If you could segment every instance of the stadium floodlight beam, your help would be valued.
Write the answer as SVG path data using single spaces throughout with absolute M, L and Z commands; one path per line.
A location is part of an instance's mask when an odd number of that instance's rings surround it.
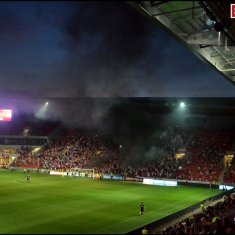
M 184 108 L 185 107 L 185 103 L 183 102 L 181 102 L 180 105 L 181 108 Z
M 36 113 L 36 117 L 39 118 L 45 118 L 46 112 L 48 108 L 49 103 L 47 100 L 42 106 Z

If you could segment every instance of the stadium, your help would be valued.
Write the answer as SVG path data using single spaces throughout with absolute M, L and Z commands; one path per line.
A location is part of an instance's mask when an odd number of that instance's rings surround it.
M 88 96 L 64 97 L 19 95 L 15 96 L 3 96 L 0 89 L 0 206 L 1 210 L 0 223 L 0 234 L 219 234 L 235 234 L 235 215 L 235 101 L 235 97 L 169 97 L 145 97 L 123 96 L 103 97 Z M 147 21 L 158 24 L 217 72 L 232 86 L 234 85 L 234 29 L 230 26 L 235 23 L 227 20 L 227 15 L 220 14 L 219 8 L 227 9 L 229 3 L 189 2 L 184 6 L 181 1 L 135 1 L 125 3 L 131 10 Z M 76 85 L 76 81 L 68 78 L 62 85 L 72 84 L 71 91 Z M 74 32 L 77 24 L 67 28 L 74 38 L 79 36 Z M 203 34 L 198 32 L 199 26 L 208 27 Z M 49 17 L 46 22 L 58 26 L 59 21 L 51 21 Z M 80 91 L 85 90 L 87 84 L 83 82 Z M 213 19 L 213 23 L 207 25 L 208 19 Z M 70 63 L 70 70 L 74 65 L 74 60 Z M 37 18 L 42 19 L 42 10 Z M 15 32 L 14 36 L 23 37 Z M 209 38 L 211 33 L 216 38 Z M 77 21 L 81 18 L 72 17 Z M 93 86 L 99 85 L 93 81 Z M 88 47 L 85 54 L 89 54 Z M 56 90 L 56 83 L 52 88 Z
M 235 99 L 184 99 L 184 106 L 181 99 L 137 98 L 131 99 L 117 99 L 109 111 L 100 121 L 99 125 L 93 128 L 83 127 L 66 126 L 58 120 L 50 120 L 39 118 L 33 114 L 15 113 L 11 121 L 1 122 L 1 134 L 0 138 L 1 148 L 1 208 L 4 215 L 1 219 L 1 233 L 77 233 L 81 234 L 104 233 L 141 233 L 144 226 L 156 233 L 169 224 L 186 216 L 202 216 L 199 205 L 205 200 L 205 208 L 215 208 L 212 214 L 207 213 L 206 221 L 211 220 L 216 215 L 219 221 L 227 219 L 233 211 L 234 159 L 235 138 L 234 131 Z M 111 100 L 103 99 L 95 100 L 104 108 Z M 145 208 L 143 217 L 139 215 L 139 203 L 144 202 Z M 56 104 L 57 100 L 50 100 L 47 109 Z M 224 201 L 224 194 L 231 198 L 231 202 Z M 83 101 L 89 106 L 93 99 Z M 25 179 L 27 175 L 31 176 L 29 182 Z M 109 124 L 106 120 L 113 120 Z

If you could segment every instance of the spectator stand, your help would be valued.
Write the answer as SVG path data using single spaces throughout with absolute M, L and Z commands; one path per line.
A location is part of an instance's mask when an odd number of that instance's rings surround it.
M 163 234 L 164 229 L 175 224 L 180 221 L 192 216 L 200 212 L 201 212 L 200 206 L 201 202 L 189 207 L 170 215 L 151 223 L 143 226 L 147 228 L 150 234 Z M 234 193 L 235 189 L 231 189 L 226 192 L 223 192 L 219 194 L 206 199 L 204 200 L 207 201 L 206 206 L 212 206 L 219 202 L 223 200 L 224 195 Z M 126 234 L 141 234 L 142 232 L 142 228 L 144 227 L 141 227 L 137 229 Z

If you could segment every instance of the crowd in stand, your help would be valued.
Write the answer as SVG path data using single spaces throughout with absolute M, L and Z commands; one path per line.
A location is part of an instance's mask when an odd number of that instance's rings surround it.
M 120 174 L 131 177 L 147 177 L 164 178 L 206 181 L 213 182 L 218 182 L 220 174 L 223 168 L 222 164 L 223 154 L 231 147 L 231 133 L 226 130 L 209 130 L 201 129 L 193 130 L 185 129 L 178 127 L 169 127 L 161 134 L 158 146 L 158 153 L 149 160 L 143 157 L 142 161 L 137 161 L 133 164 L 123 165 L 121 159 L 119 146 L 114 145 L 109 139 L 102 136 L 94 130 L 76 129 L 68 131 L 63 135 L 49 143 L 37 156 L 33 156 L 29 150 L 24 150 L 12 165 L 16 166 L 38 168 L 60 170 L 59 169 L 94 168 L 96 172 L 105 173 Z M 183 160 L 176 160 L 175 155 L 177 149 L 182 148 L 187 149 L 186 154 Z M 232 168 L 228 174 L 235 173 Z
M 95 168 L 95 172 L 106 173 L 121 174 L 125 176 L 134 177 L 146 177 L 165 178 L 191 180 L 199 181 L 218 182 L 220 174 L 223 169 L 222 165 L 224 153 L 231 148 L 231 133 L 227 130 L 217 129 L 213 130 L 205 129 L 185 129 L 178 127 L 168 127 L 166 131 L 161 135 L 158 145 L 159 152 L 156 157 L 150 159 L 144 158 L 134 164 L 123 165 L 121 159 L 119 146 L 114 145 L 109 139 L 102 136 L 94 130 L 76 129 L 68 131 L 63 135 L 49 143 L 46 148 L 41 151 L 37 156 L 32 155 L 31 151 L 27 149 L 22 151 L 17 159 L 13 164 L 13 166 L 61 170 L 81 168 Z M 185 157 L 181 160 L 176 160 L 175 157 L 176 150 L 183 146 L 186 150 Z M 225 180 L 228 176 L 230 178 L 235 176 L 235 171 L 232 167 L 225 175 Z
M 19 155 L 12 164 L 12 166 L 16 167 L 29 168 L 36 168 L 36 167 L 38 164 L 38 159 L 32 153 L 32 148 L 28 147 L 22 147 L 18 152 Z
M 177 126 L 169 127 L 163 133 L 160 137 L 161 139 L 161 147 L 165 153 L 165 155 L 167 154 L 171 156 L 175 156 L 174 155 L 178 149 L 184 147 L 184 148 L 188 145 L 188 141 L 191 137 L 191 132 L 193 131 L 189 128 L 183 128 L 178 125 Z
M 177 162 L 174 158 L 169 156 L 170 157 L 163 157 L 160 159 L 156 159 L 150 163 L 149 161 L 145 161 L 140 164 L 133 166 L 129 165 L 125 168 L 122 170 L 124 176 L 135 177 L 142 177 L 161 178 L 176 179 L 177 169 Z
M 187 143 L 188 135 L 190 135 L 190 131 L 187 129 L 181 128 L 178 126 L 173 127 L 168 127 L 161 135 L 157 147 L 157 151 L 156 156 L 152 156 L 151 161 L 147 158 L 143 158 L 143 160 L 139 162 L 135 162 L 127 166 L 122 168 L 122 171 L 125 176 L 136 177 L 136 176 L 143 177 L 165 178 L 172 179 L 176 179 L 178 169 L 182 162 L 181 160 L 176 160 L 175 155 L 176 151 L 180 148 L 185 147 L 186 143 Z
M 52 141 L 48 144 L 46 148 L 41 151 L 36 157 L 38 161 L 34 161 L 34 168 L 50 169 L 57 170 L 62 170 L 81 168 L 89 168 L 94 167 L 94 163 L 98 162 L 102 160 L 107 159 L 106 166 L 109 161 L 112 165 L 104 170 L 112 169 L 114 164 L 113 158 L 117 155 L 117 149 L 111 148 L 111 144 L 101 138 L 96 132 L 79 129 L 75 130 L 71 130 L 69 131 L 58 139 Z M 20 162 L 24 157 L 21 153 L 19 160 Z M 27 161 L 33 157 L 28 154 Z
M 230 150 L 232 142 L 231 132 L 228 130 L 217 130 L 199 129 L 194 131 L 193 136 L 189 145 L 187 149 L 188 161 L 186 165 L 182 169 L 178 171 L 177 178 L 181 179 L 212 182 L 215 181 L 217 182 L 221 173 L 223 169 L 223 157 L 226 151 Z
M 119 146 L 116 146 L 96 132 L 82 129 L 71 130 L 57 139 L 49 143 L 46 148 L 41 151 L 37 156 L 33 156 L 30 149 L 25 149 L 21 151 L 19 156 L 11 166 L 36 168 L 51 169 L 57 170 L 61 169 L 90 168 L 95 168 L 96 172 L 105 173 L 122 174 L 126 176 L 143 176 L 165 178 L 175 178 L 177 170 L 177 163 L 174 157 L 174 152 L 184 141 L 180 135 L 183 131 L 178 128 L 174 129 L 169 127 L 168 129 L 161 138 L 160 148 L 161 156 L 158 160 L 159 155 L 150 161 L 144 160 L 140 162 L 136 162 L 134 166 L 131 165 L 123 167 L 120 157 Z M 173 135 L 174 130 L 176 135 Z
M 229 223 L 228 216 L 232 213 L 235 206 L 235 197 L 229 194 L 224 197 L 224 199 L 216 203 L 215 205 L 211 206 L 210 205 L 206 206 L 205 202 L 202 202 L 201 207 L 201 212 L 195 214 L 191 217 L 189 217 L 163 230 L 160 234 L 234 234 L 235 230 L 233 224 Z
M 227 183 L 235 183 L 235 167 L 233 166 L 232 166 L 228 168 L 224 175 L 224 182 Z

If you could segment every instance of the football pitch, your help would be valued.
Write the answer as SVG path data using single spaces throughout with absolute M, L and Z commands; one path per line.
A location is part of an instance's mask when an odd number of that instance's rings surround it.
M 199 202 L 211 196 L 218 194 L 221 191 L 213 189 L 182 186 L 173 187 L 155 186 L 144 185 L 141 183 L 105 180 L 101 181 L 77 177 L 69 178 L 65 177 L 36 174 L 31 174 L 31 183 L 26 183 L 26 175 L 21 172 L 13 172 L 0 170 L 0 233 L 3 234 L 105 234 L 124 234 L 173 213 Z M 139 205 L 142 201 L 145 205 L 145 212 L 144 216 L 139 216 Z

